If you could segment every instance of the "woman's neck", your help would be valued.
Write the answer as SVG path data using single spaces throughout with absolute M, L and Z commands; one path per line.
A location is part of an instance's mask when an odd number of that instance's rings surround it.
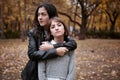
M 47 31 L 48 27 L 46 25 L 41 27 L 45 28 L 43 29 Z
M 63 43 L 64 41 L 64 37 L 57 37 L 53 39 L 55 40 L 54 41 L 57 43 Z

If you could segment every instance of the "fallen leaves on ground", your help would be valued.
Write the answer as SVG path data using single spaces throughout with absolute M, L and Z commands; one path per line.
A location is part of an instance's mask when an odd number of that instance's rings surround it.
M 76 40 L 78 46 L 75 52 L 76 58 L 76 80 L 120 80 L 120 40 L 114 40 L 96 39 L 88 39 L 84 40 Z M 28 60 L 27 51 L 28 43 L 27 41 L 23 42 L 19 39 L 9 39 L 7 40 L 0 40 L 0 79 L 3 80 L 21 80 L 21 75 L 20 77 L 21 72 L 25 65 Z

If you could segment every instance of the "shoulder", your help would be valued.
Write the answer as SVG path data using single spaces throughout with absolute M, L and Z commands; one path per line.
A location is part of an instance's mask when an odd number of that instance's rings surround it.
M 71 39 L 73 40 L 73 38 L 69 36 L 66 38 Z
M 35 29 L 33 28 L 29 30 L 30 33 L 34 33 Z
M 35 29 L 34 28 L 27 31 L 27 35 L 28 37 L 32 35 L 34 35 Z
M 69 36 L 65 38 L 65 41 L 70 42 L 68 41 L 73 41 L 75 40 L 71 37 Z

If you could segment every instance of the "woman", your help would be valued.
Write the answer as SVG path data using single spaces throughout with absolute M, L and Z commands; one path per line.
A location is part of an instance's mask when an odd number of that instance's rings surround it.
M 54 18 L 52 17 L 58 16 L 56 8 L 51 4 L 47 3 L 43 3 L 39 5 L 35 13 L 34 22 L 34 28 L 28 32 L 29 41 L 28 50 L 28 55 L 30 60 L 28 62 L 24 70 L 23 70 L 21 75 L 23 80 L 38 80 L 38 62 L 42 60 L 45 60 L 54 58 L 58 56 L 63 56 L 68 49 L 69 51 L 74 50 L 77 46 L 76 47 L 76 43 L 73 39 L 69 38 L 68 37 L 68 42 L 64 43 L 54 44 L 56 45 L 47 44 L 49 48 L 50 50 L 50 48 L 54 48 L 54 51 L 51 52 L 46 54 L 44 50 L 43 49 L 41 53 L 41 49 L 40 51 L 39 48 L 42 43 L 42 42 L 46 40 L 47 25 L 49 21 L 49 19 Z M 63 50 L 61 49 L 57 49 L 59 50 L 55 49 L 59 47 L 65 47 L 67 48 Z
M 75 72 L 75 57 L 73 53 L 73 51 L 69 51 L 71 52 L 67 52 L 67 54 L 65 54 L 65 55 L 61 57 L 62 56 L 55 57 L 57 58 L 47 60 L 41 61 L 38 62 L 38 74 L 39 80 L 75 80 L 74 74 Z M 49 40 L 48 38 L 50 44 L 64 43 L 67 42 L 68 32 L 67 28 L 63 21 L 58 17 L 55 17 L 50 20 L 50 24 L 48 30 L 49 38 L 48 36 Z M 46 51 L 46 49 L 47 45 L 41 45 L 40 50 L 42 50 L 40 51 L 45 50 L 46 52 L 46 54 L 52 52 L 53 49 L 49 49 Z M 63 47 L 62 47 L 63 49 L 65 48 Z M 59 49 L 58 47 L 57 49 Z

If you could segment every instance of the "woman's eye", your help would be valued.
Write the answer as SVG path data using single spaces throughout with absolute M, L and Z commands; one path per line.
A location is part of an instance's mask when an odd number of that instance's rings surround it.
M 41 15 L 46 16 L 46 14 L 44 13 Z

